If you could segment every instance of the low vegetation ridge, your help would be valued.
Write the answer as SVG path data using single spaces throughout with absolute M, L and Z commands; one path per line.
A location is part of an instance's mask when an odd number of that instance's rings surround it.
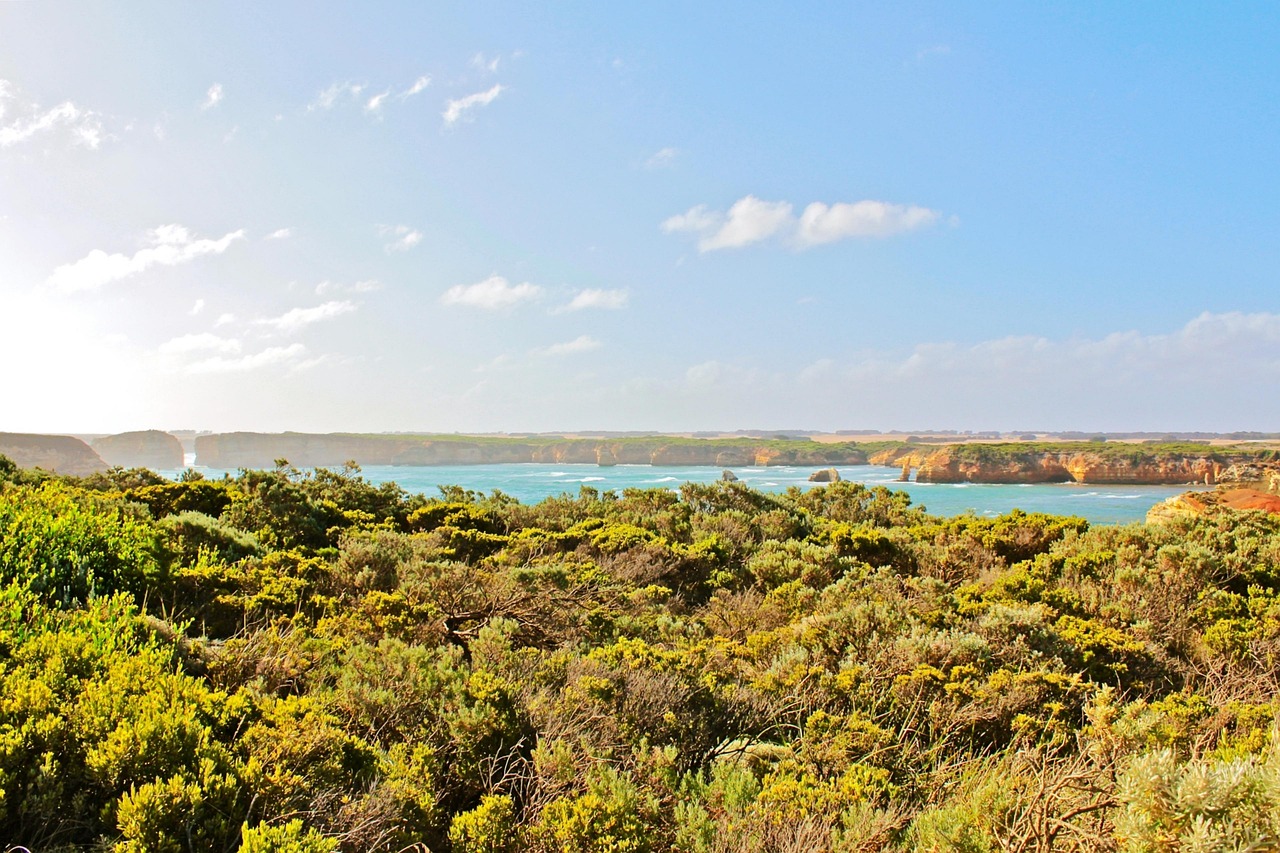
M 446 435 L 261 433 L 239 432 L 197 436 L 195 445 L 197 458 L 203 466 L 227 469 L 265 467 L 282 458 L 301 466 L 335 466 L 351 459 L 365 465 L 420 465 L 510 463 L 700 465 L 725 467 L 771 465 L 867 465 L 867 446 L 852 442 L 822 443 L 807 440 L 699 439 L 662 436 L 617 438 L 608 440 L 544 436 L 512 437 Z
M 191 473 L 175 483 L 138 468 L 69 478 L 20 468 L 0 456 L 0 833 L 10 849 L 341 853 L 429 850 L 447 853 L 871 851 L 1268 850 L 1280 833 L 1280 616 L 1280 517 L 1205 500 L 1156 524 L 1093 528 L 1082 519 L 1015 512 L 996 518 L 927 516 L 903 494 L 847 482 L 768 495 L 731 482 L 555 497 L 533 505 L 447 486 L 434 499 L 365 481 L 357 468 L 302 470 L 285 465 L 210 481 Z

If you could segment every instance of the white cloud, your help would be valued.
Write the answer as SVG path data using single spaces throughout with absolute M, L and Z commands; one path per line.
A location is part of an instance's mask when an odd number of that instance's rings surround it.
M 407 251 L 421 242 L 424 235 L 420 232 L 406 225 L 387 226 L 379 226 L 379 233 L 384 236 L 393 238 L 391 242 L 386 244 L 384 248 L 387 252 L 396 251 Z
M 308 113 L 318 110 L 328 110 L 335 106 L 339 100 L 358 97 L 365 89 L 363 85 L 346 82 L 334 84 L 319 93 L 316 98 L 307 108 Z
M 57 267 L 45 283 L 50 287 L 66 292 L 86 291 L 140 273 L 153 266 L 171 266 L 186 263 L 205 255 L 223 253 L 235 241 L 244 238 L 245 232 L 241 230 L 229 233 L 218 239 L 195 239 L 184 226 L 172 224 L 159 227 L 150 232 L 150 247 L 142 249 L 132 255 L 110 254 L 97 248 L 80 260 Z
M 533 351 L 537 353 L 554 356 L 576 354 L 591 351 L 601 347 L 602 343 L 598 340 L 587 335 L 583 335 L 570 341 L 555 344 Z
M 626 307 L 629 297 L 628 291 L 621 289 L 608 290 L 588 288 L 581 291 L 568 303 L 558 310 L 563 311 L 574 311 L 588 309 L 599 309 L 618 310 Z
M 446 126 L 452 126 L 472 110 L 489 104 L 501 94 L 505 87 L 496 83 L 492 88 L 457 99 L 449 99 L 446 103 L 446 108 L 442 114 Z
M 364 108 L 366 112 L 375 113 L 379 112 L 383 104 L 390 94 L 390 90 L 386 90 L 370 98 L 366 103 Z
M 34 114 L 26 120 L 19 120 L 0 128 L 0 147 L 9 147 L 26 141 L 37 135 L 63 127 L 69 131 L 73 140 L 92 149 L 99 147 L 102 133 L 100 120 L 96 113 L 78 107 L 73 103 L 68 101 L 41 113 L 36 105 L 31 105 L 28 111 Z M 7 89 L 6 98 L 12 98 L 12 86 Z
M 478 70 L 486 72 L 491 74 L 496 73 L 500 65 L 501 57 L 497 56 L 491 58 L 487 57 L 482 53 L 476 53 L 471 60 L 471 65 Z
M 679 153 L 677 149 L 673 147 L 664 147 L 647 158 L 644 165 L 648 169 L 658 169 L 670 167 Z
M 801 246 L 811 246 L 854 237 L 886 237 L 923 227 L 936 222 L 939 216 L 937 211 L 913 205 L 899 205 L 870 200 L 864 200 L 854 203 L 837 203 L 829 206 L 820 202 L 813 202 L 807 206 L 801 216 L 796 237 Z
M 253 321 L 257 325 L 269 327 L 283 334 L 292 334 L 311 324 L 328 320 L 356 310 L 356 305 L 348 301 L 330 301 L 311 308 L 295 308 L 278 317 Z
M 267 235 L 264 239 L 267 240 L 273 240 L 286 239 L 292 236 L 293 230 L 288 227 L 284 227 L 276 230 Z
M 915 205 L 900 205 L 871 200 L 829 205 L 818 201 L 809 204 L 798 219 L 793 213 L 793 206 L 786 201 L 770 202 L 749 195 L 733 203 L 726 215 L 701 205 L 663 221 L 660 226 L 665 233 L 685 232 L 699 235 L 698 248 L 703 252 L 746 246 L 780 236 L 798 250 L 843 239 L 886 237 L 924 227 L 938 220 L 939 212 Z
M 723 215 L 710 211 L 706 205 L 698 205 L 685 213 L 674 215 L 663 221 L 660 226 L 665 233 L 683 232 L 700 233 L 712 231 L 719 227 L 723 221 Z
M 194 316 L 202 312 L 205 306 L 205 300 L 201 298 L 202 299 L 197 299 L 188 313 L 189 315 Z
M 220 327 L 232 324 L 236 322 L 236 316 L 231 313 L 222 313 L 217 319 L 214 324 L 215 327 Z
M 214 352 L 222 354 L 236 354 L 240 352 L 242 345 L 240 340 L 232 338 L 225 338 L 208 332 L 181 336 L 162 343 L 158 348 L 159 353 L 170 355 L 180 355 L 192 353 Z
M 381 284 L 375 280 L 369 280 L 359 281 L 349 285 L 325 280 L 318 284 L 315 289 L 315 293 L 322 296 L 331 294 L 348 293 L 367 293 L 376 291 L 381 289 Z
M 457 285 L 448 289 L 440 298 L 443 305 L 462 305 L 489 310 L 495 310 L 510 307 L 520 303 L 537 299 L 542 295 L 542 288 L 527 282 L 512 286 L 503 276 L 494 275 L 483 281 L 470 285 Z
M 417 78 L 412 85 L 398 96 L 401 101 L 418 94 L 427 88 L 431 82 L 431 76 L 424 75 Z
M 205 101 L 201 105 L 201 110 L 207 110 L 219 104 L 224 98 L 223 86 L 219 83 L 214 83 L 208 90 Z
M 269 347 L 261 351 L 236 358 L 217 356 L 195 362 L 187 366 L 186 371 L 195 374 L 206 374 L 246 372 L 274 366 L 296 365 L 306 352 L 306 347 L 298 342 L 286 347 Z

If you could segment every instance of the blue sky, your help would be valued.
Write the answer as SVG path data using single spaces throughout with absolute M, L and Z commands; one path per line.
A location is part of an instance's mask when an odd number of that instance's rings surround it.
M 115 431 L 148 427 L 263 430 L 886 429 L 1276 430 L 1280 409 L 1280 310 L 1277 306 L 1280 11 L 1270 4 L 1022 4 L 988 3 L 421 4 L 0 4 L 0 363 L 7 365 L 0 431 Z

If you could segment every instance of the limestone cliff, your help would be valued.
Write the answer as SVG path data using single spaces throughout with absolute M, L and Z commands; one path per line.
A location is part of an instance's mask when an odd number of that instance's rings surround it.
M 108 470 L 109 466 L 85 441 L 70 436 L 5 433 L 0 433 L 0 454 L 9 458 L 22 468 L 38 468 L 55 473 L 81 476 Z
M 1213 484 L 1230 463 L 1233 451 L 1176 452 L 1148 451 L 1140 447 L 1099 450 L 1073 449 L 1022 449 L 1011 446 L 975 445 L 949 445 L 919 460 L 917 481 L 939 483 L 1040 483 L 1073 482 L 1084 484 L 1157 485 L 1196 483 Z
M 92 447 L 107 464 L 126 468 L 140 467 L 154 469 L 180 469 L 184 467 L 183 447 L 178 439 L 168 433 L 156 430 L 123 433 L 102 437 L 92 441 Z
M 661 466 L 714 466 L 723 468 L 756 465 L 866 465 L 866 454 L 853 443 L 836 444 L 726 440 L 673 440 L 661 437 L 626 440 L 460 437 L 286 433 L 270 434 L 240 432 L 197 436 L 195 445 L 198 465 L 217 468 L 267 468 L 281 458 L 298 467 L 336 467 L 350 460 L 365 465 L 430 465 L 508 463 L 593 464 L 601 465 L 646 464 Z

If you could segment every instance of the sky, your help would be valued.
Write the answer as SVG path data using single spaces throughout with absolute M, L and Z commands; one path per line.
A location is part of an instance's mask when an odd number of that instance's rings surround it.
M 1184 431 L 1280 430 L 1280 6 L 1266 3 L 522 3 L 80 2 L 0 3 L 0 432 L 115 432 L 136 429 L 355 431 L 493 431 L 810 429 Z

